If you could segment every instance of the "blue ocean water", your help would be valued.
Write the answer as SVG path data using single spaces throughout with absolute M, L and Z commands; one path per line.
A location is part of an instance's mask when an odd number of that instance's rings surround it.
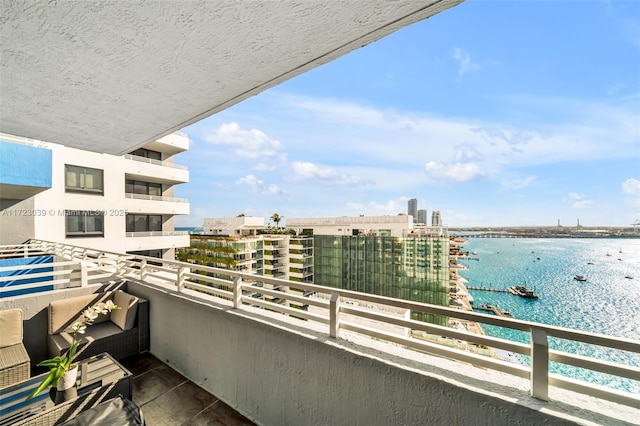
M 506 293 L 471 290 L 475 305 L 492 304 L 511 312 L 515 318 L 632 339 L 640 341 L 640 239 L 622 238 L 563 238 L 553 239 L 533 238 L 472 238 L 463 247 L 478 261 L 470 260 L 462 262 L 470 268 L 460 274 L 469 281 L 468 286 L 491 287 L 505 289 L 513 285 L 524 285 L 535 290 L 540 299 L 525 299 Z M 558 339 L 550 339 L 550 348 L 640 367 L 640 355 Z M 551 372 L 635 393 L 640 393 L 640 381 L 623 379 L 574 367 L 551 363 Z M 485 334 L 528 343 L 529 334 L 483 324 Z M 575 280 L 574 275 L 584 275 L 588 281 L 580 282 Z

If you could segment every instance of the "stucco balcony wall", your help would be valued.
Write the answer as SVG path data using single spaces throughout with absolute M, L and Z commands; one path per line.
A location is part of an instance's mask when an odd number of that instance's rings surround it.
M 181 165 L 167 162 L 162 164 L 157 160 L 152 160 L 136 156 L 128 155 L 124 164 L 124 168 L 125 174 L 129 177 L 147 181 L 176 184 L 189 182 L 189 171 Z
M 124 241 L 125 245 L 124 249 L 128 252 L 130 251 L 151 250 L 159 248 L 169 248 L 188 247 L 190 243 L 190 236 L 186 233 L 182 234 L 177 231 L 167 231 L 163 233 L 162 231 L 157 231 L 158 236 L 152 233 L 153 232 L 128 233 Z
M 123 206 L 129 214 L 138 213 L 142 214 L 147 213 L 168 215 L 189 214 L 190 210 L 190 205 L 188 202 L 180 201 L 174 201 L 180 199 L 172 199 L 168 197 L 164 197 L 164 200 L 152 199 L 154 197 L 135 194 L 125 194 L 125 199 L 123 203 Z
M 588 399 L 581 404 L 593 408 L 594 412 L 569 407 L 561 402 L 541 402 L 529 396 L 527 381 L 457 362 L 435 357 L 354 335 L 346 335 L 339 339 L 329 338 L 323 326 L 310 322 L 303 323 L 283 315 L 253 308 L 233 309 L 230 303 L 188 290 L 178 294 L 173 288 L 129 282 L 130 291 L 151 301 L 151 353 L 260 425 L 411 425 L 415 424 L 454 425 L 507 425 L 630 424 L 607 416 L 611 409 L 598 409 L 599 400 Z M 573 398 L 570 392 L 557 390 L 559 399 Z M 630 407 L 622 407 L 622 413 L 630 418 Z

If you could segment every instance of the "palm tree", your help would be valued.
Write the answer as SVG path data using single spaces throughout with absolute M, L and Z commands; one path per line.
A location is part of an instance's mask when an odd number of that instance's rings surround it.
M 270 220 L 274 222 L 276 225 L 276 229 L 277 227 L 278 229 L 280 221 L 285 217 L 279 215 L 278 213 L 274 213 L 270 218 Z

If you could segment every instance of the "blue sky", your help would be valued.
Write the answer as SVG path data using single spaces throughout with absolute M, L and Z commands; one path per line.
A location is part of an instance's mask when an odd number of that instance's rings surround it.
M 407 212 L 407 199 L 418 198 L 419 208 L 441 211 L 443 223 L 449 227 L 539 225 L 575 225 L 577 218 L 584 226 L 626 226 L 640 218 L 640 1 L 487 1 L 471 0 L 402 30 L 183 129 L 191 138 L 191 149 L 175 159 L 190 168 L 190 183 L 176 187 L 176 196 L 190 198 L 191 215 L 177 218 L 176 226 L 201 226 L 205 217 L 226 217 L 241 214 L 268 217 L 275 212 L 286 218 L 355 215 L 393 215 Z

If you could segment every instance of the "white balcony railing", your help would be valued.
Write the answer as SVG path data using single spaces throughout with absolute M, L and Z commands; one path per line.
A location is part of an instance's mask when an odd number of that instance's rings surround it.
M 189 235 L 189 231 L 141 231 L 137 232 L 126 232 L 126 237 L 148 237 L 169 236 L 178 236 Z
M 116 269 L 117 257 L 95 250 L 70 246 L 67 246 L 55 253 L 66 260 L 59 260 L 48 262 L 23 264 L 0 267 L 0 298 L 5 297 L 8 293 L 23 292 L 35 292 L 85 286 L 99 283 L 112 276 Z M 8 245 L 0 246 L 0 259 L 39 258 L 52 255 L 51 251 L 43 250 L 40 244 L 26 244 L 17 246 Z
M 123 158 L 127 159 L 147 163 L 166 167 L 170 167 L 183 170 L 188 170 L 187 166 L 182 165 L 171 162 L 157 160 L 144 157 L 137 156 L 129 154 L 125 154 Z
M 549 385 L 566 389 L 640 409 L 640 396 L 636 393 L 627 392 L 598 385 L 549 372 L 549 363 L 554 362 L 605 374 L 638 382 L 640 375 L 640 367 L 628 364 L 583 356 L 578 354 L 550 349 L 549 338 L 564 339 L 589 345 L 640 354 L 640 341 L 508 318 L 357 292 L 222 269 L 141 256 L 99 253 L 98 260 L 110 255 L 107 270 L 115 269 L 118 275 L 142 280 L 151 285 L 170 286 L 183 293 L 188 290 L 194 290 L 231 301 L 235 309 L 244 309 L 247 305 L 260 307 L 306 321 L 324 324 L 328 337 L 339 338 L 343 330 L 398 344 L 405 347 L 495 370 L 530 380 L 530 394 L 541 400 L 549 400 Z M 371 306 L 387 306 L 394 310 L 402 309 L 527 332 L 530 336 L 530 343 L 523 343 L 395 316 Z M 30 246 L 72 260 L 87 260 L 87 249 L 56 243 L 33 240 Z M 472 345 L 497 349 L 512 353 L 515 357 L 526 356 L 532 360 L 527 364 L 513 363 L 485 355 L 480 351 L 464 350 L 445 342 L 467 342 Z M 435 338 L 426 340 L 415 338 L 410 334 L 396 333 L 387 330 L 395 328 L 423 332 Z M 268 288 L 291 287 L 303 292 L 287 292 Z M 308 310 L 290 307 L 289 304 L 312 307 Z M 257 279 L 266 285 L 262 287 L 251 285 Z M 367 322 L 384 326 L 362 325 Z M 312 294 L 321 297 L 307 297 Z M 212 272 L 216 277 L 208 276 Z
M 148 195 L 144 194 L 129 193 L 125 193 L 125 198 L 142 200 L 163 201 L 170 202 L 187 203 L 189 199 L 183 198 L 179 198 L 163 196 Z

